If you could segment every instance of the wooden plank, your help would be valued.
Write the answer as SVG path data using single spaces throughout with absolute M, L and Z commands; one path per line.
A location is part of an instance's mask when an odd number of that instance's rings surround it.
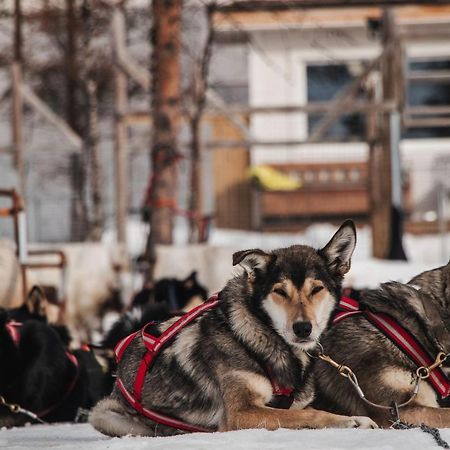
M 276 216 L 287 218 L 297 216 L 311 217 L 321 215 L 330 215 L 349 216 L 362 214 L 367 215 L 369 211 L 369 200 L 368 191 L 365 187 L 352 189 L 343 187 L 339 189 L 331 187 L 330 188 L 321 190 L 304 188 L 295 191 L 279 192 L 273 192 L 267 191 L 262 194 L 261 205 L 261 213 L 264 218 L 268 218 Z
M 218 147 L 213 155 L 214 191 L 214 197 L 215 209 L 214 214 L 216 226 L 223 228 L 242 229 L 250 229 L 252 225 L 251 222 L 251 187 L 248 172 L 250 161 L 249 151 L 241 146 L 241 148 L 228 149 Z M 224 138 L 239 139 L 243 138 L 240 132 L 227 118 L 220 115 L 213 116 L 211 115 L 206 119 L 206 123 L 210 128 L 212 137 L 219 140 Z

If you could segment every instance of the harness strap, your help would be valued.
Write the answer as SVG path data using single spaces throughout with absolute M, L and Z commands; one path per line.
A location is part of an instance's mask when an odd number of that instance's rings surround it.
M 358 315 L 361 315 L 385 335 L 419 367 L 421 366 L 428 367 L 432 365 L 434 361 L 422 345 L 404 328 L 394 319 L 386 313 L 375 313 L 365 309 L 361 309 L 358 301 L 347 297 L 343 297 L 339 303 L 338 307 L 342 310 L 335 315 L 332 324 L 336 325 L 346 318 Z M 430 375 L 428 380 L 434 389 L 443 399 L 450 395 L 450 382 L 440 367 L 436 367 L 430 371 Z
M 124 385 L 121 379 L 117 378 L 116 384 L 123 396 L 133 408 L 141 414 L 153 421 L 170 427 L 185 431 L 192 432 L 211 432 L 212 430 L 192 425 L 189 424 L 169 416 L 146 408 L 130 394 Z
M 20 342 L 20 334 L 18 329 L 16 329 L 22 327 L 22 323 L 14 321 L 10 321 L 5 324 L 5 326 L 6 330 L 10 336 L 15 345 L 18 346 Z

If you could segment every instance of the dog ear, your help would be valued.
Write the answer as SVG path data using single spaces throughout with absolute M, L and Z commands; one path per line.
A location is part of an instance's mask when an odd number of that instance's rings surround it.
M 351 264 L 351 259 L 356 243 L 356 229 L 352 220 L 346 220 L 337 231 L 325 247 L 318 252 L 325 258 L 330 269 L 338 275 L 343 276 L 350 270 Z
M 36 314 L 45 318 L 46 314 L 47 299 L 44 292 L 42 288 L 38 286 L 33 286 L 27 297 L 25 303 L 28 310 L 30 314 Z
M 197 282 L 197 278 L 196 280 L 197 275 L 197 271 L 195 270 L 191 272 L 191 274 L 184 280 L 183 281 L 183 285 L 188 289 L 190 289 L 194 287 Z
M 233 254 L 233 266 L 240 265 L 245 270 L 247 274 L 250 278 L 254 277 L 255 273 L 260 272 L 264 272 L 268 266 L 270 264 L 274 262 L 276 258 L 276 255 L 267 253 L 259 249 L 251 249 L 247 250 L 239 251 Z

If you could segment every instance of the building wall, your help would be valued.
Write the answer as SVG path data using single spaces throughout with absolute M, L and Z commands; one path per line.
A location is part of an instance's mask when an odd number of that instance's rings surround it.
M 308 63 L 328 63 L 376 58 L 380 51 L 379 43 L 370 37 L 366 29 L 362 27 L 330 28 L 320 26 L 314 29 L 289 29 L 285 28 L 251 32 L 249 43 L 249 101 L 251 106 L 290 105 L 302 105 L 307 103 L 306 67 Z M 446 138 L 430 139 L 402 140 L 401 146 L 402 165 L 409 171 L 412 190 L 412 201 L 418 215 L 424 214 L 428 209 L 436 206 L 436 182 L 444 177 L 436 177 L 436 169 L 444 157 L 450 157 L 450 139 Z M 368 156 L 368 145 L 362 142 L 332 144 L 324 143 L 290 146 L 253 146 L 251 153 L 251 164 L 260 164 L 274 162 L 317 162 L 366 161 Z M 305 113 L 284 114 L 278 113 L 252 115 L 251 128 L 254 139 L 258 141 L 274 141 L 305 140 L 307 136 L 307 117 Z M 450 46 L 446 41 L 429 40 L 421 42 L 407 42 L 406 49 L 408 57 L 421 57 L 450 56 Z

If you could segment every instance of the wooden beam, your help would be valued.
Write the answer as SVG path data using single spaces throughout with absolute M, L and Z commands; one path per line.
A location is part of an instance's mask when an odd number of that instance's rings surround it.
M 273 106 L 262 106 L 232 105 L 227 105 L 227 110 L 229 113 L 246 115 L 257 114 L 278 114 L 301 113 L 318 114 L 328 112 L 336 103 L 333 101 L 315 102 L 302 105 L 291 105 L 287 106 L 283 105 Z M 345 113 L 356 112 L 367 112 L 375 110 L 380 111 L 390 111 L 395 108 L 395 104 L 391 102 L 379 103 L 372 103 L 364 101 L 356 100 L 346 107 Z
M 276 147 L 274 146 L 284 147 L 311 146 L 313 143 L 304 140 L 266 141 L 260 141 L 254 140 L 250 141 L 242 140 L 212 140 L 204 142 L 204 147 L 209 150 L 216 149 L 248 148 L 256 146 L 261 147 Z M 325 142 L 336 143 L 349 143 L 348 139 L 344 140 L 331 140 Z
M 151 83 L 151 77 L 149 72 L 138 64 L 127 52 L 123 44 L 121 47 L 117 49 L 116 62 L 122 71 L 134 81 L 142 88 L 146 91 L 149 91 Z
M 76 149 L 79 152 L 84 144 L 80 136 L 62 119 L 49 108 L 34 92 L 29 86 L 22 84 L 21 87 L 21 91 L 24 100 L 31 108 L 48 122 L 56 127 L 63 135 Z
M 409 128 L 434 128 L 432 127 L 441 128 L 450 127 L 450 117 L 433 117 L 431 118 L 404 118 L 404 125 Z
M 408 79 L 409 82 L 424 82 L 443 83 L 447 84 L 450 83 L 450 70 L 429 70 L 431 71 L 425 70 L 417 70 L 409 72 Z
M 374 7 L 388 7 L 418 5 L 432 5 L 434 6 L 450 4 L 450 0 L 355 0 L 260 0 L 235 0 L 235 1 L 223 4 L 217 8 L 217 12 L 222 12 L 226 13 L 235 12 L 245 12 L 268 11 L 273 12 L 300 9 L 339 8 Z
M 450 105 L 428 105 L 424 106 L 412 106 L 405 108 L 404 112 L 406 116 L 411 115 L 450 115 Z

